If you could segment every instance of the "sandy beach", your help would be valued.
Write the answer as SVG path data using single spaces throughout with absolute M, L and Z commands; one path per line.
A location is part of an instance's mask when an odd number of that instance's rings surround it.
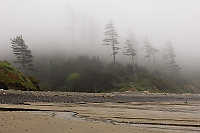
M 18 111 L 0 111 L 0 133 L 95 133 L 93 132 L 100 133 L 142 133 L 168 133 L 173 132 L 182 133 L 186 133 L 190 132 L 195 133 L 200 131 L 200 117 L 198 111 L 197 111 L 199 107 L 195 108 L 193 107 L 192 109 L 186 106 L 180 105 L 175 105 L 167 103 L 162 103 L 157 104 L 153 103 L 142 103 L 137 103 L 115 104 L 111 103 L 93 104 L 64 104 L 42 103 L 29 103 L 29 105 L 15 105 L 1 104 L 0 107 L 2 109 L 14 109 Z M 20 111 L 22 109 L 28 110 L 33 109 L 37 111 Z M 185 108 L 185 112 L 181 112 L 180 109 L 182 109 Z M 171 111 L 168 110 L 170 107 Z
M 78 120 L 65 120 L 57 118 L 53 118 L 49 116 L 20 112 L 1 112 L 0 115 L 0 133 L 95 133 L 123 133 L 153 133 L 164 133 L 164 131 L 157 131 L 150 129 L 146 129 L 137 127 L 133 127 L 125 125 L 115 125 L 107 123 L 99 122 L 80 121 Z
M 188 95 L 188 100 L 186 104 L 183 95 L 174 95 L 148 94 L 150 95 L 142 94 L 141 95 L 135 94 L 95 94 L 81 94 L 71 95 L 72 99 L 85 97 L 88 102 L 57 102 L 64 98 L 68 99 L 69 95 L 59 93 L 40 93 L 28 94 L 32 97 L 38 97 L 35 102 L 29 101 L 27 96 L 26 98 L 24 94 L 29 92 L 11 92 L 2 93 L 1 102 L 7 102 L 7 104 L 0 104 L 0 133 L 172 133 L 200 133 L 200 103 L 198 99 L 198 95 Z M 19 99 L 24 103 L 16 103 L 12 101 L 16 95 L 23 98 Z M 43 100 L 44 94 L 46 95 L 45 99 L 53 101 L 56 95 L 58 101 L 52 102 L 39 102 Z M 127 101 L 125 102 L 113 102 L 117 96 L 122 101 Z M 103 97 L 105 102 L 95 102 Z M 173 96 L 173 99 L 168 98 Z M 158 98 L 163 100 L 159 101 Z M 12 99 L 10 99 L 11 95 Z

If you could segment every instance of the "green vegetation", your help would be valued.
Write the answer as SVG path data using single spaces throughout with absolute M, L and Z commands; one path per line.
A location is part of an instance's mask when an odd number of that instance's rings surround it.
M 50 60 L 37 59 L 37 64 L 34 65 L 40 70 L 35 75 L 41 82 L 41 88 L 45 88 L 44 90 L 70 91 L 85 92 L 104 92 L 121 91 L 125 91 L 129 90 L 134 91 L 138 91 L 161 92 L 179 92 L 184 91 L 184 82 L 179 82 L 183 79 L 175 79 L 173 78 L 158 72 L 150 72 L 145 68 L 141 66 L 136 66 L 133 71 L 132 65 L 125 65 L 117 63 L 113 64 L 106 63 L 102 61 L 97 57 L 82 56 L 75 58 L 63 59 L 61 56 L 60 59 L 57 55 L 57 57 Z
M 22 73 L 20 72 L 9 63 L 5 61 L 0 61 L 0 85 L 2 88 L 3 89 L 15 89 L 19 90 L 17 89 L 24 90 L 34 90 L 34 91 L 39 89 L 37 84 L 37 86 L 36 87 L 36 82 L 34 82 L 33 84 L 32 79 L 31 79 L 27 77 Z

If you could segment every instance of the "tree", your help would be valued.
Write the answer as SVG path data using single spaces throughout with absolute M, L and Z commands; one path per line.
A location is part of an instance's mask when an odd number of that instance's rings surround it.
M 125 44 L 127 45 L 124 47 L 125 52 L 124 50 L 123 54 L 130 57 L 132 66 L 136 65 L 135 64 L 135 62 L 134 58 L 136 55 L 136 50 L 134 49 L 133 44 L 130 40 L 126 40 Z
M 13 51 L 13 53 L 16 57 L 16 59 L 15 63 L 20 65 L 19 69 L 24 72 L 26 72 L 26 70 L 33 70 L 33 57 L 31 51 L 32 50 L 29 50 L 27 45 L 26 45 L 24 40 L 22 36 L 23 35 L 19 36 L 18 36 L 12 39 L 11 40 L 11 47 Z
M 181 69 L 179 65 L 177 65 L 176 61 L 175 57 L 176 59 L 176 55 L 171 41 L 169 41 L 166 43 L 166 47 L 164 52 L 164 56 L 163 56 L 166 63 L 166 67 L 169 74 L 177 75 L 179 73 L 180 69 Z
M 144 43 L 145 43 L 144 47 L 145 53 L 145 58 L 149 60 L 148 61 L 153 63 L 154 65 L 155 63 L 156 57 L 156 53 L 159 51 L 155 48 L 154 48 L 149 40 L 145 40 Z
M 108 24 L 105 26 L 105 31 L 104 36 L 105 34 L 105 39 L 103 40 L 104 44 L 104 45 L 111 46 L 112 49 L 113 63 L 116 64 L 116 55 L 117 55 L 120 48 L 117 46 L 119 44 L 118 39 L 119 36 L 118 35 L 112 22 Z

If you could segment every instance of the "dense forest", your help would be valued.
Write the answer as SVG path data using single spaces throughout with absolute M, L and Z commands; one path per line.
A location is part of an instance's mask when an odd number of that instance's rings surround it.
M 144 41 L 142 46 L 139 44 L 134 36 L 129 36 L 122 44 L 118 41 L 120 37 L 117 32 L 113 23 L 111 22 L 105 26 L 105 31 L 104 35 L 105 37 L 102 42 L 102 46 L 110 49 L 112 60 L 109 61 L 101 58 L 101 56 L 87 54 L 83 55 L 73 55 L 67 56 L 64 54 L 53 55 L 49 54 L 37 56 L 38 55 L 32 55 L 32 52 L 22 35 L 16 37 L 11 39 L 10 46 L 13 52 L 13 54 L 16 58 L 11 61 L 16 68 L 35 81 L 40 84 L 40 90 L 63 91 L 86 92 L 101 92 L 124 91 L 139 91 L 162 92 L 198 92 L 198 86 L 184 77 L 181 71 L 181 67 L 176 63 L 176 54 L 171 41 L 167 41 L 164 45 L 163 49 L 157 49 L 147 37 Z
M 74 58 L 64 59 L 61 57 L 56 57 L 53 59 L 46 60 L 44 63 L 44 59 L 38 59 L 36 64 L 37 72 L 33 75 L 39 78 L 41 82 L 42 89 L 47 89 L 65 91 L 70 91 L 93 92 L 99 92 L 122 91 L 131 90 L 146 91 L 144 90 L 159 92 L 175 92 L 180 91 L 178 92 L 184 91 L 183 89 L 184 85 L 184 81 L 177 76 L 175 77 L 166 74 L 156 70 L 154 71 L 149 71 L 148 68 L 141 66 L 129 64 L 115 63 L 117 64 L 109 63 L 100 60 L 98 57 L 79 56 Z

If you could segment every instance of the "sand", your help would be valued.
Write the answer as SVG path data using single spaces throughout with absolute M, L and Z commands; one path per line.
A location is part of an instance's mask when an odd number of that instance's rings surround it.
M 164 133 L 164 131 L 156 131 L 151 129 L 147 129 L 125 125 L 113 125 L 108 123 L 98 122 L 93 122 L 74 120 L 66 120 L 57 118 L 53 118 L 49 116 L 45 115 L 34 114 L 25 112 L 0 112 L 0 133 Z
M 0 91 L 0 133 L 173 133 L 200 133 L 200 94 L 143 94 L 135 93 L 111 93 L 99 94 L 77 93 L 49 92 L 33 92 L 11 91 Z
M 147 102 L 143 103 L 139 102 L 133 102 L 129 103 L 92 103 L 76 104 L 70 103 L 66 104 L 62 103 L 29 103 L 26 105 L 22 105 L 0 104 L 1 109 L 9 108 L 37 109 L 42 110 L 38 112 L 4 111 L 0 111 L 0 133 L 172 133 L 170 132 L 177 133 L 196 133 L 200 132 L 200 117 L 199 112 L 200 108 L 199 103 L 193 103 L 187 104 L 176 102 L 171 103 L 163 102 Z M 72 112 L 76 112 L 77 113 L 74 117 Z M 181 126 L 172 126 L 174 125 L 183 125 Z M 187 126 L 182 126 L 185 124 Z M 50 111 L 43 111 L 48 110 Z

